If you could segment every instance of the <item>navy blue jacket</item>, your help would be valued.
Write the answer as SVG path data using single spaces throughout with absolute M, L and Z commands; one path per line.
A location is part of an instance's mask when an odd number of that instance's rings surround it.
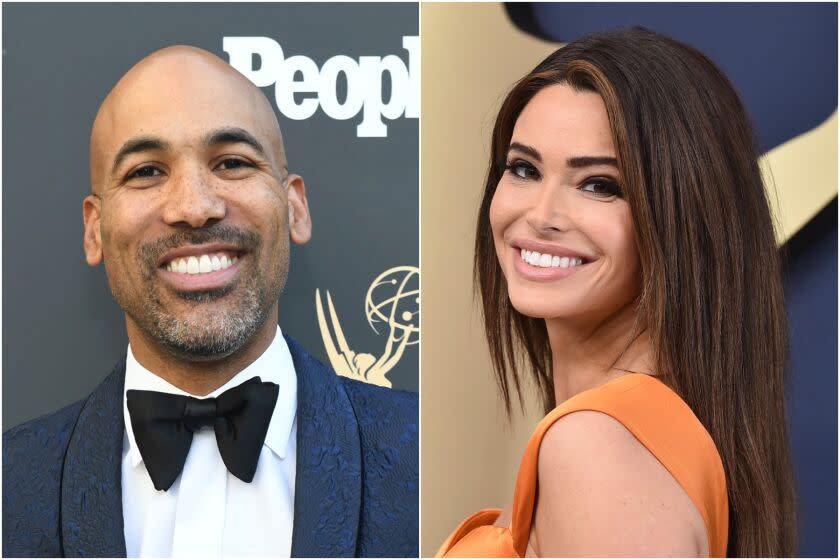
M 418 557 L 418 399 L 414 393 L 386 389 L 340 377 L 287 337 L 298 380 L 297 451 L 292 557 L 348 557 L 359 556 Z M 121 495 L 121 462 L 124 430 L 123 399 L 125 364 L 123 359 L 89 397 L 56 412 L 8 430 L 3 435 L 3 557 L 122 557 L 126 556 Z

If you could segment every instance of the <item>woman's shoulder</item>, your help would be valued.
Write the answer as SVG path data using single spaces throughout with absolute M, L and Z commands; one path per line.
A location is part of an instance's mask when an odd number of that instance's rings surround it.
M 533 529 L 531 545 L 540 556 L 657 556 L 661 555 L 700 556 L 709 554 L 704 520 L 691 499 L 665 466 L 620 422 L 611 416 L 598 411 L 582 410 L 563 416 L 547 430 L 541 444 L 538 462 L 539 499 Z
M 639 555 L 677 554 L 684 555 L 708 554 L 711 544 L 706 532 L 716 533 L 721 521 L 721 502 L 726 503 L 725 480 L 720 459 L 711 437 L 686 403 L 660 380 L 640 373 L 624 376 L 592 390 L 583 392 L 560 405 L 541 422 L 531 442 L 538 454 L 539 508 L 534 527 L 536 535 L 550 533 L 538 530 L 540 525 L 551 527 L 551 542 L 542 545 L 551 549 L 540 554 L 609 553 L 613 549 L 626 552 L 629 546 Z M 557 549 L 551 545 L 559 542 L 584 547 L 576 550 Z M 564 530 L 573 531 L 564 538 Z
M 615 437 L 622 435 L 630 441 L 634 439 L 666 464 L 676 462 L 690 470 L 697 469 L 715 471 L 723 465 L 712 437 L 687 403 L 673 390 L 657 377 L 645 374 L 627 374 L 593 389 L 580 393 L 558 406 L 545 417 L 537 428 L 532 439 L 541 439 L 550 431 L 570 433 L 580 429 L 584 434 L 599 428 Z M 601 414 L 576 414 L 583 411 L 589 411 Z M 610 426 L 616 429 L 607 432 Z

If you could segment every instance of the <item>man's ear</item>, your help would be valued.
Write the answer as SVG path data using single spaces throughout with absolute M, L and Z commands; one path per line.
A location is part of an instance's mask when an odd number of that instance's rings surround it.
M 98 196 L 91 194 L 86 197 L 83 202 L 83 210 L 84 232 L 83 244 L 87 263 L 91 266 L 96 266 L 101 263 L 103 257 L 100 228 L 101 210 L 101 200 Z
M 312 227 L 310 214 L 309 214 L 303 178 L 298 175 L 290 174 L 286 180 L 287 201 L 289 213 L 288 217 L 290 236 L 293 242 L 300 244 L 306 243 L 311 237 L 311 231 Z

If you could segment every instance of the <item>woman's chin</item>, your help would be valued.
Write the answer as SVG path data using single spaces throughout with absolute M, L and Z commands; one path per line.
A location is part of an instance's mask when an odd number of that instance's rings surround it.
M 519 294 L 509 293 L 509 298 L 514 309 L 523 315 L 538 319 L 561 319 L 565 317 L 572 318 L 579 314 L 579 309 L 569 305 L 568 300 L 561 303 L 555 301 L 547 302 L 545 298 L 537 297 L 533 294 Z

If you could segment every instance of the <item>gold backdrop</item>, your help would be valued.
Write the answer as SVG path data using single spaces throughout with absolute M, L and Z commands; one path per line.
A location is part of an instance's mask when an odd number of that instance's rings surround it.
M 489 140 L 496 111 L 509 87 L 560 45 L 535 39 L 514 28 L 500 4 L 425 4 L 421 8 L 422 96 L 421 249 L 423 338 L 421 347 L 422 389 L 421 465 L 422 471 L 422 556 L 432 556 L 450 531 L 466 516 L 481 508 L 506 506 L 511 500 L 518 464 L 531 431 L 542 415 L 532 402 L 527 413 L 508 425 L 497 393 L 471 285 L 475 218 L 483 185 Z M 773 150 L 764 159 L 764 170 L 775 185 L 770 198 L 775 201 L 779 241 L 788 238 L 837 195 L 837 114 L 815 129 Z

